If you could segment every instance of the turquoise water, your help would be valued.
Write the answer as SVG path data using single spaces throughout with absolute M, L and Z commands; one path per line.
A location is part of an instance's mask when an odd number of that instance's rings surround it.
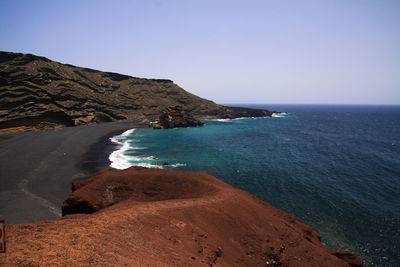
M 291 214 L 299 220 L 313 227 L 322 237 L 322 242 L 332 249 L 349 250 L 362 257 L 367 266 L 400 266 L 400 106 L 343 106 L 245 105 L 251 107 L 264 108 L 287 112 L 286 115 L 270 118 L 242 119 L 219 121 L 207 120 L 204 127 L 164 130 L 138 129 L 113 138 L 122 145 L 121 149 L 110 156 L 114 167 L 123 168 L 133 164 L 151 167 L 162 167 L 168 169 L 206 172 L 232 185 L 247 191 L 269 203 Z

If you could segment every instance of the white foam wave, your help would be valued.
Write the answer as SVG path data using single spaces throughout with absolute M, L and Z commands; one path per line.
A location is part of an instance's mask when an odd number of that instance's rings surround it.
M 171 167 L 175 168 L 179 167 L 183 167 L 187 165 L 184 163 L 175 163 L 177 164 L 172 164 Z
M 232 119 L 209 119 L 206 121 L 210 121 L 225 122 L 233 122 L 242 120 L 251 119 L 256 119 L 271 118 L 268 116 L 264 116 L 266 117 L 240 117 Z M 274 114 L 279 114 L 277 113 L 273 113 L 272 117 L 274 117 Z
M 231 119 L 210 119 L 213 121 L 224 122 L 229 122 L 233 120 Z
M 279 118 L 284 117 L 288 115 L 288 113 L 283 113 L 285 112 L 281 113 L 274 113 L 273 112 L 272 117 Z
M 111 137 L 110 140 L 115 143 L 121 146 L 109 155 L 109 159 L 111 162 L 110 167 L 117 169 L 124 169 L 128 168 L 132 166 L 140 166 L 150 168 L 162 168 L 162 166 L 145 162 L 142 161 L 152 161 L 158 158 L 152 155 L 148 156 L 139 156 L 127 155 L 124 153 L 128 150 L 132 150 L 145 149 L 145 147 L 133 146 L 132 144 L 132 140 L 128 141 L 127 137 L 137 129 L 131 129 L 119 135 Z
M 136 130 L 137 129 L 131 129 L 126 131 L 120 135 L 114 136 L 110 138 L 112 142 L 123 145 L 124 141 L 125 141 L 127 136 L 128 136 Z
M 265 118 L 267 117 L 238 117 L 240 118 L 236 118 L 232 120 L 239 120 L 250 119 L 254 119 Z
M 148 156 L 140 158 L 140 160 L 155 160 L 158 158 L 154 156 Z
M 163 166 L 154 164 L 146 163 L 142 163 L 144 162 L 140 163 L 134 164 L 134 166 L 139 166 L 149 168 L 156 168 L 163 169 Z
M 131 157 L 125 155 L 124 152 L 131 148 L 127 141 L 127 137 L 135 131 L 135 129 L 130 129 L 119 135 L 111 137 L 110 140 L 115 143 L 120 145 L 120 148 L 110 154 L 109 159 L 111 162 L 110 167 L 117 169 L 124 169 L 128 168 L 132 166 L 129 161 Z

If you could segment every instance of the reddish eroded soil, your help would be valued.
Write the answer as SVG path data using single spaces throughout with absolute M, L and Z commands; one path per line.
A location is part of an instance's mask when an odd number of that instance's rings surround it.
M 344 259 L 352 258 L 355 265 L 361 264 L 361 260 L 343 252 L 331 251 L 322 245 L 317 234 L 308 226 L 297 221 L 292 217 L 245 192 L 234 188 L 211 176 L 203 173 L 193 173 L 133 167 L 123 171 L 107 169 L 95 174 L 91 179 L 75 183 L 76 189 L 64 203 L 71 214 L 81 201 L 99 211 L 89 214 L 76 214 L 68 215 L 57 221 L 47 221 L 33 224 L 7 225 L 7 255 L 0 257 L 2 263 L 11 266 L 350 266 L 340 256 Z

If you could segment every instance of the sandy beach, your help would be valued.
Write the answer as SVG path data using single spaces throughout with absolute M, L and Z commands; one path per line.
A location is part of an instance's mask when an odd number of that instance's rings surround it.
M 63 201 L 71 192 L 71 184 L 73 180 L 87 178 L 100 169 L 106 168 L 109 164 L 108 155 L 117 146 L 109 141 L 109 137 L 131 128 L 144 127 L 138 121 L 131 122 L 116 122 L 77 127 L 72 127 L 54 131 L 32 132 L 1 134 L 0 149 L 0 219 L 4 219 L 8 224 L 15 224 L 56 219 L 61 218 L 61 206 Z

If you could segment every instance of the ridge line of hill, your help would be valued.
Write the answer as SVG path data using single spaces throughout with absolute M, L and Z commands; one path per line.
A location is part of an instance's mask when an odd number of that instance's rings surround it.
M 15 131 L 54 129 L 73 126 L 93 124 L 105 122 L 150 118 L 156 116 L 163 110 L 170 106 L 182 106 L 186 112 L 202 118 L 227 118 L 271 116 L 272 113 L 266 110 L 261 110 L 223 106 L 189 93 L 168 79 L 150 79 L 133 77 L 128 75 L 111 72 L 106 72 L 59 63 L 46 58 L 30 54 L 6 52 L 0 52 L 0 130 Z

